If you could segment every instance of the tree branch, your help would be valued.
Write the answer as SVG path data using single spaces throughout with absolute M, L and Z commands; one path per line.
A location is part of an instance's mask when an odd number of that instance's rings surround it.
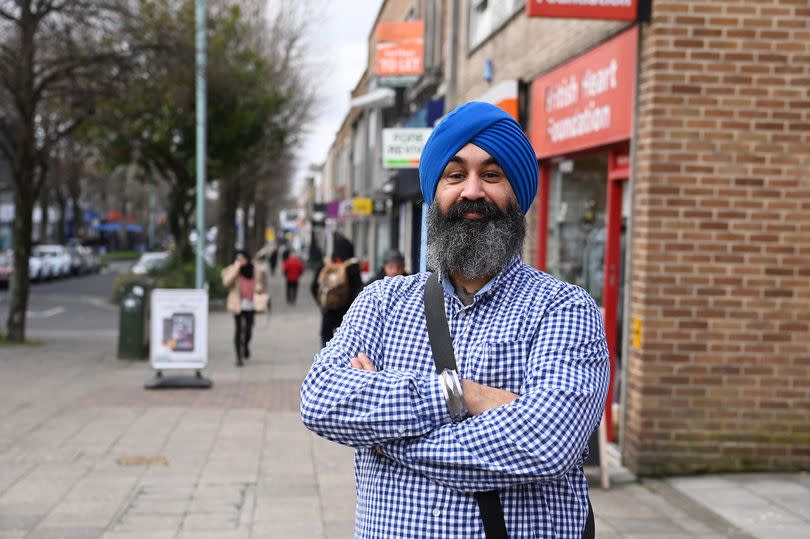
M 21 23 L 20 19 L 12 15 L 11 12 L 3 8 L 0 8 L 0 18 L 8 20 L 17 23 Z

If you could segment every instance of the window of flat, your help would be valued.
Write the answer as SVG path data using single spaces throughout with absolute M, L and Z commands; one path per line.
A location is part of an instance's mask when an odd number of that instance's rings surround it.
M 470 50 L 476 47 L 496 31 L 511 17 L 525 5 L 525 0 L 470 0 L 469 7 L 469 33 L 468 46 Z

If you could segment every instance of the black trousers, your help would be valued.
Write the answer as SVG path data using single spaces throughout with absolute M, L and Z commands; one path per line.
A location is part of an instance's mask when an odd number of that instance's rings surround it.
M 235 324 L 235 331 L 234 342 L 238 361 L 241 360 L 245 352 L 249 345 L 252 335 L 252 331 L 254 320 L 254 311 L 250 310 L 244 310 L 234 316 Z
M 298 282 L 295 283 L 287 281 L 286 292 L 286 298 L 288 304 L 295 304 L 297 296 Z

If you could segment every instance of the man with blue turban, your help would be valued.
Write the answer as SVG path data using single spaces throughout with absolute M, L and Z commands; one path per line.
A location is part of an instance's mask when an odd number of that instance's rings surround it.
M 355 538 L 528 537 L 579 539 L 595 535 L 586 479 L 582 470 L 588 439 L 601 420 L 610 369 L 600 309 L 583 289 L 555 279 L 520 260 L 526 227 L 524 217 L 536 194 L 538 169 L 535 153 L 516 120 L 492 104 L 470 102 L 449 113 L 434 130 L 422 153 L 419 170 L 422 193 L 430 205 L 427 217 L 428 266 L 434 272 L 386 279 L 370 284 L 356 300 L 333 338 L 317 356 L 300 392 L 303 424 L 323 437 L 356 448 L 355 467 L 357 495 Z M 448 347 L 455 360 L 450 368 L 440 369 Z M 447 331 L 439 331 L 436 320 L 446 320 Z M 439 333 L 445 334 L 447 348 L 439 346 Z

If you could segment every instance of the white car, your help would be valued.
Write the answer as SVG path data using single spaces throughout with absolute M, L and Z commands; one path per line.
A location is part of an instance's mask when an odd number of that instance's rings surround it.
M 43 275 L 43 262 L 41 258 L 33 256 L 29 256 L 29 281 L 35 281 L 48 277 Z
M 153 270 L 159 269 L 168 263 L 169 256 L 169 252 L 144 252 L 131 270 L 132 273 L 140 275 L 144 275 Z
M 67 250 L 64 246 L 55 244 L 49 244 L 45 245 L 38 245 L 34 247 L 32 252 L 33 256 L 40 258 L 47 269 L 48 276 L 52 278 L 66 276 L 70 274 L 71 270 L 71 259 Z

